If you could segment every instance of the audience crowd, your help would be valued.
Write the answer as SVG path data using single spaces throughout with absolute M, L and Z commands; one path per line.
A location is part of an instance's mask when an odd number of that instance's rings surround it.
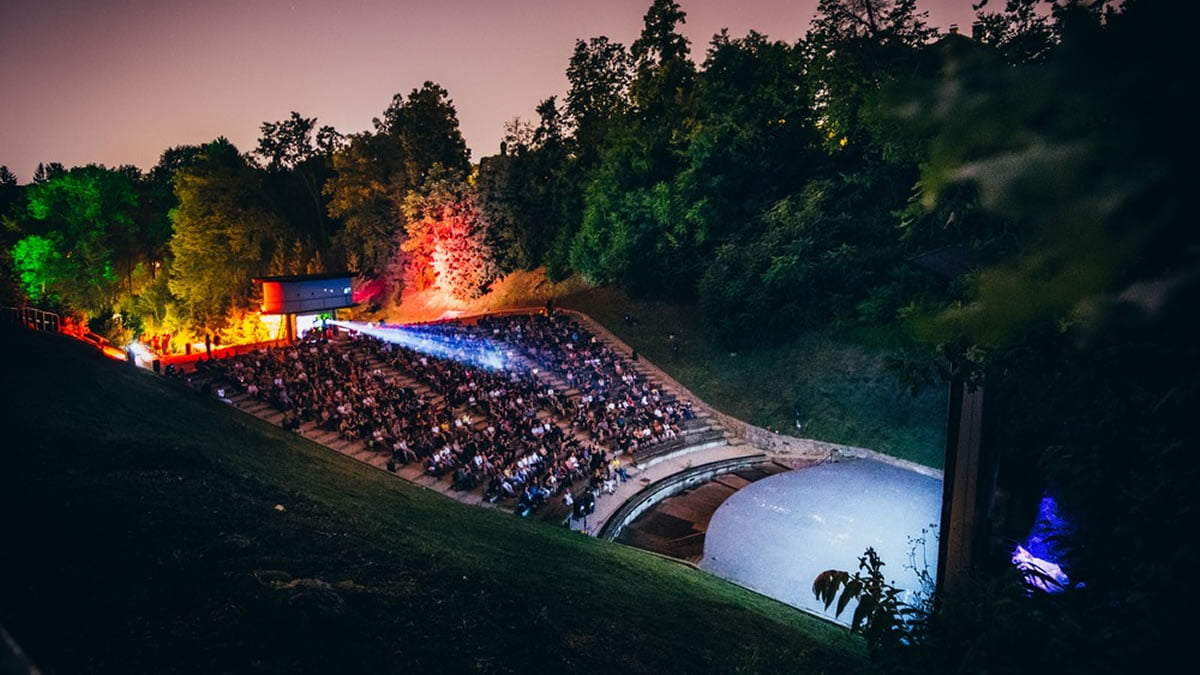
M 628 479 L 620 457 L 647 445 L 676 438 L 693 415 L 690 403 L 671 400 L 642 378 L 624 360 L 566 316 L 552 313 L 484 318 L 472 326 L 454 323 L 402 328 L 406 333 L 437 341 L 446 355 L 445 359 L 352 331 L 340 339 L 330 331 L 313 330 L 294 344 L 208 362 L 205 369 L 221 381 L 220 397 L 225 400 L 233 387 L 284 412 L 283 427 L 296 431 L 307 422 L 349 440 L 361 440 L 371 449 L 390 453 L 389 468 L 419 462 L 431 476 L 450 476 L 455 489 L 469 490 L 483 484 L 488 500 L 515 499 L 518 512 L 531 513 L 553 496 L 564 495 L 568 506 L 585 490 L 590 498 L 615 491 L 617 481 Z M 472 364 L 493 361 L 497 344 L 507 351 L 506 363 L 495 370 Z

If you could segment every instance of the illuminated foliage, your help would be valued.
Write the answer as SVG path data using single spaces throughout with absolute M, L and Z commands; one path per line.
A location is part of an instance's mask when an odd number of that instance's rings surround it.
M 482 294 L 498 274 L 487 238 L 486 225 L 476 206 L 476 199 L 470 186 L 443 173 L 436 166 L 424 189 L 411 195 L 404 205 L 407 218 L 406 237 L 400 247 L 406 257 L 407 279 L 416 290 L 441 289 L 459 300 L 470 300 Z
M 94 165 L 63 171 L 47 171 L 45 179 L 30 186 L 27 192 L 27 230 L 32 234 L 53 234 L 52 239 L 62 260 L 62 278 L 56 289 L 63 301 L 76 308 L 91 312 L 112 306 L 119 291 L 119 282 L 128 279 L 139 257 L 140 228 L 134 217 L 139 201 L 135 183 L 129 173 Z
M 468 150 L 459 130 L 456 112 L 446 90 L 432 82 L 426 82 L 421 88 L 412 90 L 407 100 L 398 93 L 380 119 L 374 119 L 375 131 L 352 136 L 346 145 L 334 153 L 332 160 L 334 175 L 325 185 L 324 194 L 329 198 L 328 211 L 331 216 L 344 220 L 345 228 L 336 238 L 351 268 L 363 274 L 385 274 L 394 257 L 396 243 L 403 230 L 403 204 L 410 194 L 421 188 L 433 167 L 438 165 L 461 181 L 470 169 Z
M 35 302 L 42 302 L 57 295 L 60 286 L 66 278 L 67 272 L 63 257 L 59 251 L 60 246 L 57 236 L 52 233 L 47 236 L 30 235 L 18 241 L 11 252 L 15 270 L 18 274 L 26 294 Z

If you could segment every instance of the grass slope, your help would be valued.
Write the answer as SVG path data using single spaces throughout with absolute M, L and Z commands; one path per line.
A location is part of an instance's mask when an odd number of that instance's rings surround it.
M 688 671 L 841 672 L 860 664 L 861 648 L 839 629 L 688 567 L 497 512 L 467 507 L 360 464 L 146 373 L 103 359 L 82 347 L 52 336 L 7 333 L 2 380 L 4 442 L 0 502 L 6 519 L 0 556 L 0 621 L 45 672 L 437 672 Z

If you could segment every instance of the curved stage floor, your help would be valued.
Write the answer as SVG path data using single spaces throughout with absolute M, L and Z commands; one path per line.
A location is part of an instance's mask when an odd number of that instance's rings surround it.
M 858 459 L 779 474 L 751 484 L 731 496 L 715 513 L 708 529 L 701 568 L 792 605 L 833 617 L 833 606 L 827 612 L 810 592 L 814 578 L 826 569 L 857 570 L 858 557 L 872 545 L 884 561 L 886 578 L 899 587 L 911 590 L 920 588 L 916 573 L 906 568 L 911 547 L 909 541 L 940 521 L 942 481 L 872 460 Z M 931 576 L 936 572 L 937 541 L 930 534 L 925 549 Z M 853 604 L 836 620 L 847 624 L 853 612 Z M 919 549 L 916 562 L 923 560 Z

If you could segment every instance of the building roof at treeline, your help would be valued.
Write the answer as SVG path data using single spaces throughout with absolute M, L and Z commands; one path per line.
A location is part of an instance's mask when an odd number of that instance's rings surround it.
M 344 278 L 351 278 L 356 275 L 350 272 L 331 272 L 326 273 L 299 275 L 288 275 L 261 277 L 255 277 L 251 280 L 256 283 L 273 282 L 296 282 L 315 281 Z

